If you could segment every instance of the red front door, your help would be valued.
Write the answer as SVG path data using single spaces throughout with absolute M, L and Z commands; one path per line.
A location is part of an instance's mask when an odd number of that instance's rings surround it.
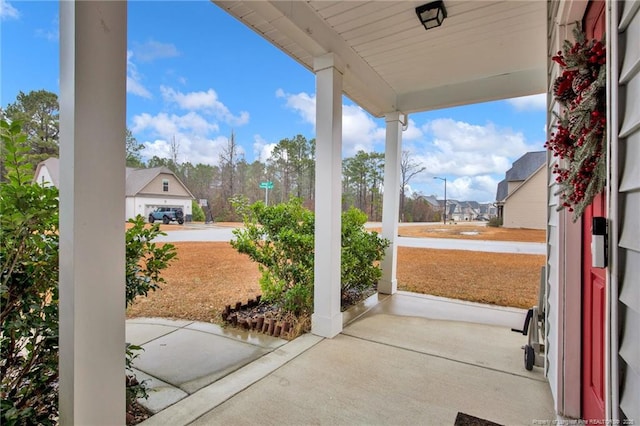
M 582 263 L 582 382 L 581 395 L 582 417 L 586 420 L 604 420 L 605 414 L 605 313 L 606 275 L 604 268 L 592 268 L 591 249 L 591 234 L 592 218 L 597 216 L 606 217 L 606 198 L 604 192 L 596 197 L 592 205 L 586 209 L 583 216 L 582 235 L 583 244 Z M 605 2 L 592 0 L 589 4 L 583 21 L 583 25 L 587 38 L 601 39 L 605 31 Z
M 583 236 L 583 251 L 582 306 L 582 413 L 583 419 L 603 420 L 605 415 L 605 407 L 604 403 L 605 391 L 604 359 L 605 349 L 605 286 L 606 282 L 605 269 L 592 267 L 591 250 L 591 219 L 596 216 L 606 216 L 605 205 L 605 198 L 602 193 L 595 199 L 593 204 L 586 209 L 583 218 L 582 232 Z

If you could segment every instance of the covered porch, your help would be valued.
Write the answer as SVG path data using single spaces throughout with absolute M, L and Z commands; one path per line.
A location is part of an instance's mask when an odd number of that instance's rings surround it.
M 445 375 L 459 367 L 451 380 L 477 379 L 477 386 L 468 392 L 460 382 L 449 382 L 448 388 L 456 387 L 469 403 L 486 405 L 499 394 L 493 381 L 518 375 L 485 367 L 494 354 L 474 366 L 453 356 L 431 355 L 426 348 L 378 340 L 364 333 L 368 328 L 392 336 L 405 327 L 390 315 L 360 321 L 364 330 L 343 332 L 344 317 L 340 311 L 340 244 L 342 116 L 343 93 L 375 117 L 386 118 L 386 136 L 383 221 L 383 236 L 392 242 L 385 257 L 379 291 L 391 295 L 397 293 L 396 262 L 402 131 L 407 126 L 409 114 L 457 105 L 543 93 L 547 90 L 546 30 L 547 26 L 546 2 L 447 1 L 448 14 L 443 26 L 425 31 L 414 11 L 423 2 L 213 1 L 280 48 L 316 75 L 316 182 L 323 183 L 316 188 L 315 305 L 311 340 L 320 342 L 291 362 L 303 362 L 297 370 L 321 362 L 310 355 L 325 350 L 363 366 L 374 367 L 385 379 L 376 386 L 381 398 L 369 400 L 380 410 L 391 408 L 388 399 L 407 384 L 389 373 L 399 367 L 397 355 L 407 356 L 407 381 L 417 373 L 415 384 L 421 386 L 436 385 L 436 370 Z M 124 389 L 121 378 L 125 340 L 124 287 L 124 238 L 121 218 L 124 211 L 124 133 L 126 121 L 126 2 L 97 1 L 93 2 L 61 2 L 60 152 L 61 168 L 60 218 L 60 394 L 61 422 L 65 424 L 116 424 L 124 422 Z M 514 396 L 516 388 L 526 391 L 531 387 L 548 388 L 544 380 L 504 385 L 511 401 L 522 401 L 523 408 L 548 397 Z M 439 327 L 430 327 L 419 318 L 410 342 L 423 344 Z M 443 394 L 436 386 L 433 394 L 422 388 L 411 388 L 410 395 L 420 394 L 420 405 Z M 104 220 L 99 237 L 88 219 L 112 211 Z M 480 416 L 506 410 L 507 401 L 478 412 Z M 287 413 L 294 408 L 283 400 L 270 403 L 273 409 Z M 323 380 L 335 377 L 339 363 L 327 364 Z M 524 415 L 532 419 L 553 412 L 546 409 Z M 519 343 L 513 348 L 516 364 L 522 365 Z M 450 421 L 452 408 L 433 418 Z M 370 386 L 362 386 L 357 393 L 370 396 Z M 438 368 L 418 369 L 418 365 L 439 364 Z M 479 380 L 478 371 L 492 375 Z M 430 416 L 439 414 L 434 404 Z M 509 417 L 495 420 L 512 423 Z M 314 409 L 324 409 L 319 400 Z M 415 411 L 419 405 L 405 408 Z
M 510 326 L 521 327 L 525 311 L 402 292 L 391 295 L 376 295 L 345 313 L 346 323 L 342 332 L 331 340 L 308 333 L 290 342 L 270 343 L 271 349 L 248 364 L 238 356 L 238 368 L 209 384 L 177 400 L 164 400 L 166 408 L 161 408 L 162 392 L 168 397 L 167 386 L 150 391 L 149 402 L 160 411 L 142 424 L 147 425 L 271 424 L 275 425 L 322 424 L 456 424 L 456 418 L 466 415 L 500 424 L 549 424 L 556 419 L 550 390 L 542 369 L 525 370 L 520 346 L 526 342 L 526 336 L 511 331 Z M 154 334 L 153 320 L 145 321 L 151 340 L 144 345 L 146 358 L 163 349 L 153 342 L 167 341 L 170 335 L 175 342 L 183 331 L 162 326 L 163 337 Z M 255 348 L 256 340 L 237 335 L 234 340 Z M 177 364 L 186 364 L 175 354 L 168 369 Z M 137 320 L 129 320 L 126 329 L 133 329 Z M 186 328 L 203 330 L 202 326 L 193 323 Z M 140 369 L 150 364 L 149 360 L 141 359 Z M 215 338 L 199 334 L 198 339 Z M 210 356 L 217 358 L 215 350 Z

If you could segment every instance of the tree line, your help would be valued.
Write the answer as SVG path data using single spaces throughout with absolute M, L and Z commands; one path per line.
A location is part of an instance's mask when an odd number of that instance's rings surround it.
M 265 162 L 257 160 L 250 163 L 245 158 L 233 132 L 221 152 L 216 165 L 178 161 L 181 146 L 174 140 L 170 141 L 170 158 L 153 157 L 144 162 L 142 155 L 144 145 L 139 143 L 128 128 L 124 134 L 127 167 L 143 168 L 166 167 L 175 173 L 198 200 L 206 200 L 205 213 L 207 220 L 218 221 L 234 221 L 239 219 L 232 206 L 233 198 L 244 197 L 250 202 L 265 200 L 265 190 L 259 186 L 264 182 L 273 182 L 273 188 L 268 190 L 268 204 L 287 202 L 292 196 L 301 199 L 304 206 L 312 210 L 315 206 L 315 139 L 308 139 L 302 135 L 283 139 L 278 142 Z M 34 170 L 38 163 L 50 157 L 58 157 L 59 108 L 57 94 L 43 90 L 26 93 L 19 92 L 15 102 L 0 110 L 0 116 L 9 121 L 21 121 L 26 134 L 29 151 L 27 156 Z M 384 153 L 359 151 L 354 156 L 343 159 L 342 180 L 342 202 L 344 210 L 355 207 L 365 212 L 371 221 L 380 221 L 382 217 L 384 162 Z M 400 217 L 402 221 L 440 221 L 440 214 L 417 193 L 409 197 L 405 192 L 412 178 L 425 171 L 405 150 L 401 160 Z M 0 160 L 0 179 L 5 180 L 4 151 Z

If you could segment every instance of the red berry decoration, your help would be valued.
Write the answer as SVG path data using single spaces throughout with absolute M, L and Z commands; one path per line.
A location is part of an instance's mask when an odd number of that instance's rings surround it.
M 559 187 L 560 205 L 559 210 L 565 208 L 574 213 L 573 220 L 579 219 L 587 206 L 591 204 L 594 197 L 604 189 L 606 181 L 606 55 L 604 41 L 588 40 L 577 24 L 574 30 L 575 42 L 564 41 L 563 49 L 551 58 L 560 66 L 562 71 L 555 81 L 553 87 L 554 97 L 561 107 L 561 113 L 556 115 L 557 121 L 555 130 L 550 134 L 550 138 L 544 145 L 561 163 L 555 164 L 552 172 Z

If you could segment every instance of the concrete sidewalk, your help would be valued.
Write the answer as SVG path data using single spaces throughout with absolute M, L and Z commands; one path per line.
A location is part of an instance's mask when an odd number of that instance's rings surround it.
M 242 425 L 359 424 L 453 424 L 458 412 L 504 424 L 530 424 L 535 420 L 551 420 L 555 418 L 550 391 L 541 369 L 524 370 L 522 346 L 527 338 L 511 331 L 509 327 L 522 327 L 525 311 L 474 304 L 401 292 L 393 296 L 374 296 L 344 316 L 351 323 L 335 338 L 326 340 L 308 333 L 290 342 L 228 330 L 207 324 L 148 319 L 127 321 L 127 337 L 143 345 L 145 352 L 136 362 L 137 367 L 154 377 L 150 401 L 158 412 L 143 424 L 148 425 L 199 425 L 222 424 Z
M 158 318 L 137 318 L 126 321 L 126 337 L 128 343 L 140 346 L 144 349 L 134 361 L 134 371 L 139 381 L 145 381 L 150 390 L 148 399 L 139 401 L 152 413 L 156 413 L 175 403 L 285 344 L 286 340 L 271 337 L 266 335 L 250 334 L 242 330 L 231 328 L 223 328 L 215 324 Z

